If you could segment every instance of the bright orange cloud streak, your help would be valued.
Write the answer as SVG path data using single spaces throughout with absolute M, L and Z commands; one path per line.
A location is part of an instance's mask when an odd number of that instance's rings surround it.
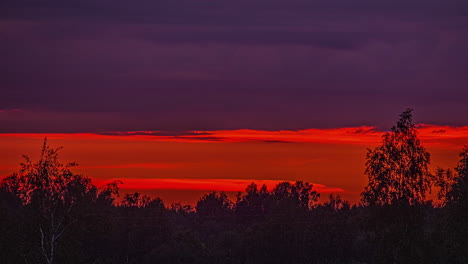
M 272 190 L 277 184 L 285 181 L 279 180 L 267 180 L 245 179 L 165 179 L 154 179 L 127 178 L 123 179 L 113 179 L 124 182 L 120 187 L 123 189 L 142 190 L 156 190 L 163 189 L 174 190 L 191 190 L 214 191 L 239 192 L 243 192 L 250 183 L 255 182 L 259 188 L 264 184 L 267 186 L 268 190 Z M 331 193 L 344 192 L 343 188 L 331 187 L 320 184 L 313 184 L 313 190 L 322 193 Z M 93 179 L 97 186 L 102 186 L 111 181 L 108 180 Z
M 103 165 L 85 166 L 81 166 L 81 168 L 86 169 L 113 169 L 132 168 L 138 168 L 159 169 L 168 169 L 180 167 L 181 166 L 173 163 L 137 163 L 135 164 L 123 164 Z
M 366 126 L 357 127 L 324 129 L 309 129 L 294 131 L 289 130 L 271 131 L 243 129 L 239 130 L 192 131 L 183 134 L 171 136 L 159 131 L 112 132 L 107 134 L 81 133 L 67 134 L 63 133 L 41 134 L 22 133 L 8 134 L 0 134 L 1 137 L 42 138 L 47 137 L 57 139 L 77 138 L 96 139 L 104 140 L 109 139 L 149 141 L 190 142 L 196 143 L 199 142 L 278 142 L 301 143 L 324 143 L 359 144 L 371 144 L 379 142 L 384 132 L 378 131 L 374 127 Z M 421 124 L 417 126 L 420 139 L 432 142 L 435 140 L 460 141 L 468 142 L 468 126 L 458 127 L 427 125 L 428 124 Z
M 301 180 L 323 184 L 315 187 L 326 191 L 340 192 L 345 199 L 356 201 L 367 182 L 367 178 L 364 173 L 366 148 L 372 148 L 380 143 L 383 132 L 371 127 L 364 127 L 325 129 L 308 129 L 296 131 L 226 130 L 210 131 L 160 132 L 143 131 L 125 132 L 63 134 L 0 134 L 0 175 L 7 175 L 19 170 L 18 162 L 21 162 L 21 154 L 32 155 L 33 161 L 38 153 L 43 138 L 47 136 L 52 146 L 64 146 L 62 160 L 67 161 L 76 161 L 81 165 L 76 168 L 76 172 L 92 177 L 101 183 L 114 179 L 121 179 L 125 183 L 121 188 L 135 191 L 142 190 L 154 190 L 153 195 L 173 193 L 174 202 L 183 196 L 187 200 L 194 195 L 190 190 L 198 191 L 198 196 L 202 191 L 211 190 L 234 192 L 243 191 L 252 180 L 261 185 L 264 180 L 270 189 L 281 180 L 291 181 Z M 417 126 L 420 140 L 431 154 L 431 170 L 438 166 L 445 168 L 454 168 L 458 159 L 458 154 L 462 147 L 468 143 L 468 126 L 460 127 L 440 126 L 421 124 Z

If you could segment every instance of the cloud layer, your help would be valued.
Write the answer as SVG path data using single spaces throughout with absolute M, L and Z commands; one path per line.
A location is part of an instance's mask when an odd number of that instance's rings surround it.
M 0 68 L 0 132 L 80 132 L 119 131 L 259 129 L 264 130 L 317 128 L 372 125 L 387 129 L 396 115 L 407 107 L 415 107 L 419 122 L 443 125 L 468 125 L 462 113 L 468 112 L 468 63 L 468 2 L 453 0 L 372 1 L 316 0 L 192 1 L 188 0 L 92 1 L 47 1 L 5 0 L 0 5 L 0 40 L 2 44 Z
M 279 143 L 316 143 L 339 144 L 355 144 L 360 145 L 371 144 L 375 144 L 381 141 L 384 131 L 379 131 L 376 127 L 364 126 L 359 127 L 350 127 L 327 129 L 281 130 L 276 131 L 243 129 L 239 130 L 171 131 L 114 131 L 95 133 L 0 133 L 0 138 L 26 138 L 41 139 L 45 137 L 53 139 L 88 140 L 108 140 L 136 142 L 155 141 L 163 142 L 208 143 L 233 143 L 248 142 Z M 454 127 L 423 124 L 416 125 L 418 136 L 425 144 L 442 144 L 446 146 L 454 145 L 458 148 L 468 142 L 468 126 Z M 169 164 L 139 164 L 145 167 L 149 167 L 153 166 L 158 167 L 173 166 Z

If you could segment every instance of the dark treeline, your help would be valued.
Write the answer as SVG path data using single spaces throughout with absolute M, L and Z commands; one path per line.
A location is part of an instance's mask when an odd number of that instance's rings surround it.
M 463 148 L 457 168 L 429 172 L 430 154 L 421 146 L 409 110 L 404 112 L 392 130 L 384 135 L 381 146 L 368 150 L 366 171 L 369 181 L 358 204 L 352 205 L 333 194 L 319 204 L 319 194 L 314 191 L 312 184 L 300 181 L 279 183 L 273 190 L 251 183 L 233 202 L 223 193 L 212 192 L 201 197 L 195 207 L 176 204 L 168 206 L 161 200 L 136 193 L 119 195 L 119 181 L 103 186 L 94 186 L 89 178 L 73 173 L 74 163 L 61 164 L 58 158 L 58 149 L 50 148 L 45 141 L 40 159 L 34 162 L 26 156 L 19 172 L 3 179 L 0 184 L 0 258 L 3 263 L 247 263 L 468 263 L 468 147 Z M 436 205 L 425 197 L 436 186 L 439 200 Z

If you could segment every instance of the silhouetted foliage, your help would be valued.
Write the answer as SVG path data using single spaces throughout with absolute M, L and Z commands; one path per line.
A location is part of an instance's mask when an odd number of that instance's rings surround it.
M 230 211 L 231 207 L 231 203 L 224 192 L 219 194 L 215 192 L 210 193 L 205 195 L 197 202 L 196 209 L 197 213 L 202 217 L 213 217 L 226 215 Z
M 70 251 L 66 256 L 61 250 L 69 246 L 78 247 L 75 242 L 63 238 L 87 224 L 87 220 L 98 220 L 93 218 L 96 214 L 100 203 L 112 200 L 107 192 L 100 192 L 91 182 L 90 178 L 75 174 L 71 170 L 77 163 L 61 164 L 58 159 L 58 152 L 60 148 L 52 148 L 47 145 L 47 140 L 44 141 L 39 161 L 32 162 L 28 156 L 24 156 L 25 162 L 21 164 L 20 172 L 12 175 L 2 180 L 0 185 L 2 192 L 15 201 L 22 208 L 16 209 L 23 213 L 23 217 L 19 219 L 24 232 L 29 232 L 30 236 L 19 242 L 24 246 L 20 254 L 24 262 L 43 262 L 47 263 L 62 262 L 73 256 L 74 251 Z
M 429 156 L 417 139 L 411 120 L 411 111 L 405 111 L 392 131 L 384 136 L 382 146 L 368 152 L 367 172 L 370 181 L 363 195 L 363 203 L 352 205 L 335 194 L 330 194 L 328 200 L 318 203 L 319 195 L 308 182 L 280 182 L 270 190 L 264 185 L 259 188 L 255 183 L 249 184 L 243 193 L 239 193 L 235 202 L 231 201 L 225 193 L 211 192 L 201 197 L 195 206 L 176 204 L 167 207 L 162 200 L 137 193 L 119 195 L 119 182 L 115 181 L 98 188 L 87 178 L 72 172 L 73 163 L 62 165 L 58 158 L 58 149 L 50 148 L 45 140 L 39 161 L 33 162 L 27 157 L 19 172 L 0 180 L 0 251 L 2 263 L 120 263 L 124 264 L 133 263 L 224 263 L 241 264 L 264 263 L 467 263 L 468 227 L 467 205 L 468 147 L 462 150 L 459 163 L 454 171 L 438 169 L 432 178 L 428 178 L 427 167 Z M 428 179 L 440 188 L 439 197 L 445 202 L 440 206 L 435 207 L 423 198 L 428 189 Z
M 419 203 L 424 201 L 426 193 L 430 190 L 431 184 L 431 178 L 428 172 L 428 166 L 430 162 L 430 155 L 421 144 L 417 136 L 417 132 L 412 121 L 412 109 L 408 109 L 400 115 L 400 119 L 390 132 L 384 134 L 382 144 L 373 150 L 369 149 L 367 155 L 366 169 L 365 173 L 369 176 L 369 182 L 362 194 L 362 200 L 365 204 L 374 205 L 383 205 L 404 202 L 411 204 Z
M 151 199 L 149 196 L 143 195 L 137 192 L 130 194 L 125 194 L 121 203 L 121 206 L 124 207 L 147 207 L 151 203 Z
M 434 184 L 436 186 L 440 189 L 437 195 L 439 202 L 440 200 L 442 204 L 444 204 L 448 201 L 449 197 L 449 193 L 452 188 L 452 187 L 455 182 L 455 176 L 452 170 L 451 169 L 447 169 L 445 170 L 441 168 L 437 168 L 433 178 Z
M 452 204 L 463 208 L 468 210 L 468 148 L 466 145 L 460 154 L 460 160 L 455 170 L 457 174 L 452 181 L 451 189 L 445 192 L 447 196 L 447 200 Z

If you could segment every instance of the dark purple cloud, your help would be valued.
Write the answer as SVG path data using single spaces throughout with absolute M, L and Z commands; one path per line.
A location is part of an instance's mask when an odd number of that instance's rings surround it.
M 214 1 L 208 0 L 125 1 L 121 0 L 41 1 L 5 0 L 0 5 L 0 111 L 0 132 L 87 132 L 110 131 L 180 131 L 247 128 L 268 130 L 373 125 L 388 129 L 396 115 L 408 107 L 415 108 L 416 122 L 456 125 L 467 125 L 468 93 L 468 2 L 453 0 L 374 1 L 368 0 L 347 1 L 285 0 Z
M 107 132 L 99 132 L 96 134 L 100 135 L 121 136 L 139 136 L 137 135 L 149 136 L 162 137 L 160 136 L 166 137 L 170 137 L 191 136 L 195 136 L 212 135 L 212 133 L 206 132 L 183 131 L 134 131 L 130 132 L 124 131 L 109 131 Z

